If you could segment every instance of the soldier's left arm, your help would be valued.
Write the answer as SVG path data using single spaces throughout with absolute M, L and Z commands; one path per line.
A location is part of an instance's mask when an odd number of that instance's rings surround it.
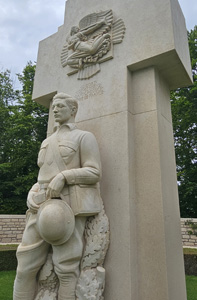
M 100 155 L 98 145 L 95 137 L 92 133 L 88 132 L 86 132 L 83 136 L 80 142 L 79 150 L 80 152 L 80 160 L 81 164 L 79 168 L 68 170 L 63 171 L 62 173 L 64 176 L 68 185 L 77 184 L 93 184 L 98 183 L 101 177 L 101 168 Z

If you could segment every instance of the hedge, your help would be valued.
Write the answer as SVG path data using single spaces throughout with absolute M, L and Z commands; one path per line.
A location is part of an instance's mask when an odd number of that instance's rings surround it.
M 197 276 L 197 255 L 193 254 L 184 254 L 185 271 L 185 274 L 188 275 L 192 275 Z
M 16 249 L 9 250 L 5 249 L 1 249 L 0 252 L 0 271 L 5 271 L 16 270 L 17 264 L 16 253 Z M 192 275 L 197 276 L 197 255 L 195 254 L 184 254 L 185 270 L 185 274 L 188 275 Z
M 0 251 L 0 271 L 5 271 L 16 270 L 17 264 L 16 254 L 16 250 L 2 250 L 4 251 Z

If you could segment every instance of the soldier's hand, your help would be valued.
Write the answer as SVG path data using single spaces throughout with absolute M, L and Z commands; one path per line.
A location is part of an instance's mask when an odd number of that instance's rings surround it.
M 51 198 L 60 197 L 60 194 L 65 184 L 65 177 L 60 173 L 57 175 L 56 175 L 50 183 L 47 189 L 46 195 L 48 199 Z

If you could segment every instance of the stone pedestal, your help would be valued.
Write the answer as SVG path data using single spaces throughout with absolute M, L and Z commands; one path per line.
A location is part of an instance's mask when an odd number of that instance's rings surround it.
M 122 1 L 100 0 L 67 0 L 64 26 L 59 27 L 57 33 L 40 42 L 33 95 L 33 99 L 46 106 L 50 107 L 50 101 L 57 92 L 65 92 L 79 99 L 79 112 L 77 118 L 79 128 L 93 132 L 97 138 L 100 148 L 103 171 L 103 176 L 101 184 L 101 191 L 106 211 L 110 221 L 111 241 L 105 264 L 106 274 L 105 300 L 186 300 L 185 283 L 176 177 L 175 161 L 170 103 L 170 89 L 181 87 L 191 84 L 191 71 L 187 41 L 187 37 L 184 19 L 177 0 L 150 0 L 147 5 L 147 0 L 126 0 Z M 123 20 L 126 28 L 125 36 L 121 44 L 115 45 L 113 51 L 113 58 L 100 64 L 101 71 L 88 80 L 77 80 L 77 73 L 68 77 L 66 68 L 62 67 L 60 56 L 71 27 L 78 24 L 83 17 L 93 12 L 104 11 L 112 8 L 114 16 Z M 53 120 L 50 113 L 48 133 L 52 132 Z

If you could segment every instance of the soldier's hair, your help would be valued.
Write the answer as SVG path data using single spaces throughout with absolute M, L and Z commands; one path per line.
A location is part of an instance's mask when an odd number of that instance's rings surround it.
M 78 104 L 77 100 L 69 95 L 62 92 L 57 94 L 53 97 L 53 101 L 57 99 L 61 99 L 64 100 L 71 110 L 74 106 L 76 109 L 76 111 L 74 115 L 75 116 L 77 112 L 78 108 Z

